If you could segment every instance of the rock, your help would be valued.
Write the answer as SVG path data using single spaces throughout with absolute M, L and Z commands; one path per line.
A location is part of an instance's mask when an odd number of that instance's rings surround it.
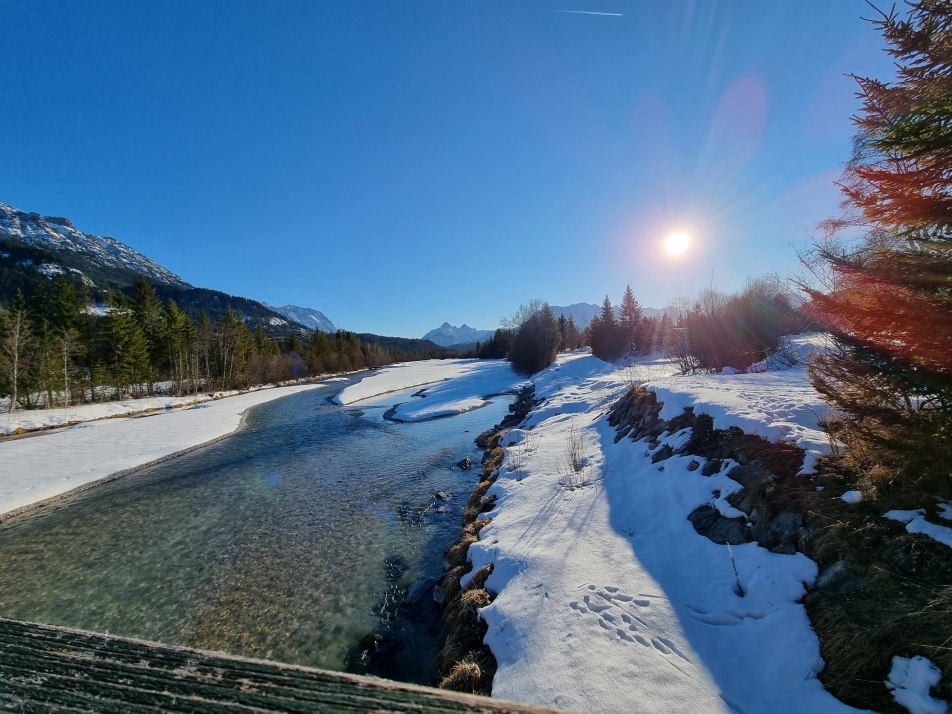
M 632 428 L 631 425 L 626 425 L 620 429 L 614 438 L 615 443 L 619 442 L 622 438 L 626 437 L 631 431 Z
M 749 466 L 737 465 L 727 475 L 732 479 L 747 488 L 755 488 L 768 482 L 773 479 L 773 474 L 765 469 L 757 466 Z
M 466 470 L 472 466 L 473 462 L 470 457 L 467 457 L 459 461 L 455 464 L 461 469 Z
M 704 465 L 701 472 L 703 476 L 711 476 L 717 474 L 721 470 L 723 462 L 719 459 L 712 459 Z
M 384 562 L 384 566 L 388 579 L 392 582 L 397 581 L 403 574 L 409 570 L 409 565 L 404 558 L 398 555 L 389 555 Z
M 450 495 L 443 491 L 437 491 L 434 495 L 435 500 L 445 501 L 450 499 Z
M 700 466 L 700 462 L 697 461 L 692 459 L 689 463 L 687 467 L 687 470 L 692 472 L 697 470 Z
M 405 597 L 403 603 L 410 606 L 422 603 L 437 581 L 433 578 L 425 577 L 421 577 L 413 582 L 408 589 Z
M 652 455 L 652 463 L 654 463 L 671 458 L 674 454 L 674 452 L 670 445 L 665 444 Z
M 728 543 L 735 545 L 751 541 L 750 529 L 743 518 L 730 519 L 723 516 L 713 507 L 709 505 L 703 505 L 694 510 L 688 517 L 697 532 L 718 544 L 724 544 Z
M 798 513 L 784 512 L 771 519 L 767 519 L 756 524 L 753 530 L 753 537 L 765 548 L 778 552 L 795 552 L 800 530 L 804 524 L 802 518 Z M 783 551 L 777 551 L 776 548 L 783 548 Z

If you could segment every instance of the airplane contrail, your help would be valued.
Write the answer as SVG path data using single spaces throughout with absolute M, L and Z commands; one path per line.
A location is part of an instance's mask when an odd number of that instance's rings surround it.
M 554 12 L 570 14 L 578 14 L 602 16 L 621 17 L 624 15 L 621 13 L 603 12 L 593 11 L 571 10 L 555 10 Z

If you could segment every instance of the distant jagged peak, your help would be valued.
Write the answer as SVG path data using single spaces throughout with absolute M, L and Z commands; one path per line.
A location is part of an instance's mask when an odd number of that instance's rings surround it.
M 453 345 L 469 344 L 487 339 L 493 335 L 493 330 L 481 330 L 470 327 L 464 323 L 458 328 L 448 322 L 444 322 L 441 326 L 426 333 L 422 339 L 429 340 L 441 346 L 447 347 Z

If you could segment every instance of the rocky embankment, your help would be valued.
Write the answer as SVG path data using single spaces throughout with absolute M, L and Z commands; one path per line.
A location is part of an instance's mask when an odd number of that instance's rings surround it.
M 469 546 L 478 540 L 480 531 L 491 522 L 485 515 L 494 508 L 495 497 L 487 494 L 495 480 L 504 455 L 504 449 L 499 446 L 499 440 L 507 431 L 525 419 L 534 403 L 532 387 L 520 392 L 507 417 L 500 423 L 477 437 L 476 445 L 484 449 L 480 480 L 469 497 L 463 514 L 461 536 L 444 553 L 444 575 L 436 586 L 434 596 L 441 610 L 441 617 L 447 631 L 447 637 L 439 656 L 440 688 L 489 695 L 497 663 L 488 646 L 483 643 L 486 626 L 479 617 L 478 610 L 492 602 L 496 594 L 484 587 L 493 565 L 487 565 L 472 573 L 472 565 L 467 558 Z M 468 575 L 465 585 L 460 582 Z
M 609 410 L 608 421 L 617 430 L 615 441 L 646 439 L 659 465 L 676 454 L 698 456 L 692 466 L 708 477 L 722 471 L 743 487 L 728 497 L 727 502 L 745 515 L 729 518 L 709 504 L 698 507 L 688 517 L 697 532 L 717 543 L 734 545 L 753 541 L 775 553 L 802 553 L 817 563 L 819 574 L 804 600 L 811 622 L 819 637 L 826 667 L 820 679 L 837 698 L 856 707 L 901 712 L 888 686 L 894 657 L 927 657 L 948 673 L 952 667 L 948 636 L 952 626 L 949 602 L 952 594 L 952 562 L 947 547 L 933 540 L 906 532 L 899 524 L 883 517 L 884 504 L 846 502 L 838 496 L 854 485 L 837 455 L 820 460 L 816 474 L 799 474 L 805 453 L 791 443 L 775 443 L 735 428 L 715 429 L 711 417 L 688 408 L 679 416 L 667 421 L 660 418 L 661 405 L 653 392 L 634 386 Z M 690 428 L 690 438 L 681 448 L 658 447 L 661 435 Z M 952 678 L 946 676 L 936 689 L 941 698 L 952 699 Z

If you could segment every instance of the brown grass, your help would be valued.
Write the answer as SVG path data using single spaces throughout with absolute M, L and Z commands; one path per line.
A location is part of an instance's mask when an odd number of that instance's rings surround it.
M 460 598 L 460 604 L 465 607 L 480 608 L 488 606 L 491 601 L 489 593 L 484 589 L 480 588 L 464 590 Z
M 453 666 L 449 673 L 439 682 L 439 687 L 445 689 L 476 694 L 480 692 L 480 687 L 483 677 L 483 672 L 479 665 L 471 661 L 458 661 Z

